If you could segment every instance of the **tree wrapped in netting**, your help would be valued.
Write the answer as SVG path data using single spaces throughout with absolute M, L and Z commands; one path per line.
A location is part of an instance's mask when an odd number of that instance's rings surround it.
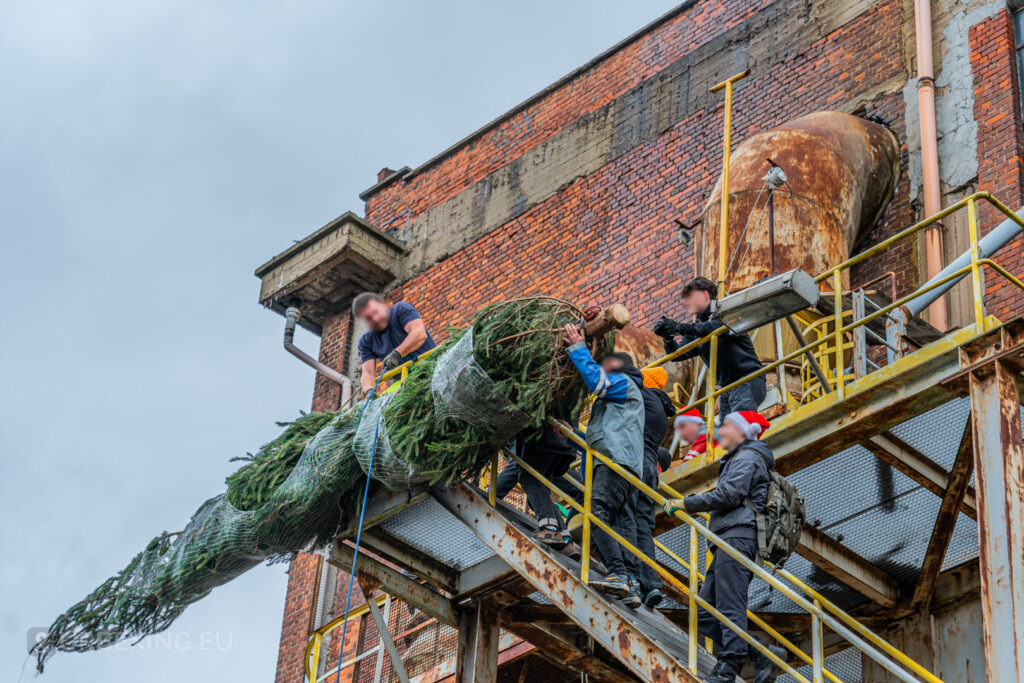
M 341 413 L 313 413 L 286 424 L 282 435 L 264 446 L 227 480 L 228 491 L 203 503 L 181 532 L 159 534 L 127 566 L 57 618 L 33 649 L 39 670 L 56 651 L 89 651 L 127 639 L 136 639 L 165 630 L 188 605 L 261 562 L 324 546 L 358 511 L 365 475 L 370 473 L 373 487 L 403 488 L 418 484 L 446 483 L 477 475 L 496 450 L 525 428 L 539 425 L 547 413 L 571 414 L 582 400 L 582 385 L 563 351 L 562 326 L 582 319 L 583 311 L 569 302 L 549 297 L 530 297 L 481 308 L 468 330 L 452 330 L 450 340 L 418 362 L 396 392 L 375 397 Z M 597 353 L 612 349 L 613 333 L 594 340 Z

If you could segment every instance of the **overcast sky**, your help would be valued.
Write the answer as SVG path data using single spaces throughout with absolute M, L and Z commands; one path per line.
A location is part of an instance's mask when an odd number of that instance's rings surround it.
M 313 373 L 281 349 L 282 318 L 258 307 L 254 267 L 348 209 L 363 213 L 357 194 L 374 183 L 380 167 L 415 166 L 671 8 L 668 0 L 525 2 L 316 2 L 207 2 L 7 0 L 0 5 L 0 271 L 4 305 L 0 317 L 0 638 L 0 680 L 32 679 L 32 665 L 26 662 L 26 632 L 43 626 L 121 567 L 159 531 L 180 529 L 201 502 L 224 490 L 224 477 L 238 467 L 228 459 L 254 449 L 277 433 L 274 423 L 310 406 Z M 258 567 L 189 609 L 171 629 L 172 641 L 147 639 L 135 647 L 53 657 L 42 682 L 272 681 L 286 584 L 285 567 Z M 299 343 L 313 353 L 318 340 L 303 331 Z

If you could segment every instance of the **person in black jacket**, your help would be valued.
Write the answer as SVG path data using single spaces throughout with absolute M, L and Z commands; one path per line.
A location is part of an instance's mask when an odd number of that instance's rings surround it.
M 710 279 L 699 277 L 687 284 L 681 292 L 684 304 L 689 313 L 695 316 L 695 323 L 681 323 L 662 316 L 652 330 L 663 338 L 666 353 L 671 353 L 683 346 L 707 335 L 723 325 L 720 321 L 711 319 L 711 305 L 718 293 L 718 287 Z M 762 365 L 755 351 L 753 343 L 748 335 L 725 332 L 718 337 L 718 342 L 715 380 L 718 387 L 723 387 L 761 369 Z M 724 415 L 739 411 L 756 411 L 766 396 L 766 381 L 763 375 L 739 386 L 720 396 L 718 415 Z M 699 355 L 710 368 L 710 342 L 706 342 L 674 359 L 680 362 Z M 682 336 L 681 343 L 675 339 Z
M 771 448 L 757 437 L 770 425 L 761 415 L 751 410 L 727 414 L 716 434 L 719 444 L 729 450 L 721 460 L 716 488 L 708 492 L 667 501 L 664 508 L 670 515 L 681 509 L 688 513 L 710 512 L 710 530 L 754 563 L 758 554 L 757 528 L 754 509 L 763 511 L 766 504 L 771 471 L 776 463 Z M 699 595 L 743 630 L 747 629 L 748 590 L 752 575 L 741 563 L 712 545 L 713 558 Z M 747 642 L 702 608 L 698 616 L 700 634 L 714 641 L 718 662 L 708 681 L 712 683 L 734 683 L 748 650 Z M 777 672 L 773 663 L 757 650 L 751 650 L 751 658 L 755 667 L 755 683 L 768 683 L 775 680 Z M 785 650 L 772 646 L 773 653 L 785 658 Z
M 659 479 L 659 448 L 668 430 L 668 417 L 674 414 L 675 410 L 670 398 L 664 391 L 644 384 L 643 373 L 630 362 L 622 371 L 638 385 L 644 400 L 645 420 L 643 436 L 644 454 L 642 482 L 657 491 Z M 656 509 L 653 500 L 641 492 L 638 496 L 635 507 L 637 548 L 649 557 L 656 558 L 654 540 Z M 659 575 L 644 562 L 631 555 L 633 575 L 637 583 L 635 596 L 649 607 L 656 607 L 665 597 L 661 590 L 662 581 Z

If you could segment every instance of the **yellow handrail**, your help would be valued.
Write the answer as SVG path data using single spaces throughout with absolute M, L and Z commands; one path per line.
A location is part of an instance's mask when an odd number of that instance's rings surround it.
M 916 298 L 968 273 L 972 275 L 975 321 L 979 324 L 984 318 L 984 294 L 980 282 L 980 267 L 987 264 L 1023 290 L 1024 284 L 990 259 L 980 257 L 977 226 L 977 202 L 983 199 L 1024 229 L 1024 221 L 988 192 L 977 192 L 952 205 L 818 275 L 815 279 L 819 283 L 831 279 L 834 299 L 834 325 L 831 333 L 723 387 L 715 388 L 714 367 L 709 367 L 706 395 L 690 402 L 679 409 L 680 413 L 705 404 L 712 406 L 705 411 L 710 417 L 714 415 L 713 402 L 718 396 L 767 373 L 817 348 L 831 339 L 835 340 L 835 351 L 837 358 L 836 389 L 843 395 L 842 335 L 871 322 Z M 849 325 L 844 326 L 842 320 L 842 273 L 898 242 L 914 235 L 964 207 L 968 208 L 972 259 L 969 265 L 913 292 Z M 688 343 L 675 351 L 648 364 L 647 368 L 659 366 L 707 343 L 715 346 L 715 339 L 729 330 L 723 326 L 700 338 Z M 712 348 L 710 366 L 715 363 L 716 349 Z
M 876 645 L 899 663 L 930 683 L 942 683 L 941 680 L 848 615 L 838 618 L 851 627 L 847 629 L 826 610 L 796 593 L 791 587 L 763 569 L 684 512 L 676 511 L 674 515 L 742 565 L 813 616 L 819 619 L 856 647 L 903 680 L 913 681 L 871 646 Z M 684 585 L 669 571 L 637 549 L 594 515 L 586 503 L 589 486 L 584 490 L 585 502 L 582 506 L 534 469 L 516 457 L 517 463 L 575 509 L 584 514 L 584 531 L 589 524 L 595 524 L 685 595 L 695 604 L 705 609 L 752 646 L 799 680 L 807 680 L 782 662 L 761 643 L 752 637 L 715 610 L 709 609 L 705 601 Z M 591 470 L 595 458 L 661 506 L 667 502 L 667 498 L 646 485 L 638 477 L 588 445 L 567 424 L 548 418 L 548 422 L 587 452 L 586 469 Z M 676 498 L 681 496 L 669 486 L 659 481 L 659 488 L 663 488 Z M 583 549 L 583 563 L 589 563 L 588 543 Z M 831 604 L 818 594 L 813 594 L 812 600 Z M 590 569 L 584 564 L 581 568 L 581 576 Z M 691 566 L 695 566 L 695 555 L 691 550 Z M 691 628 L 690 639 L 695 642 L 695 633 Z

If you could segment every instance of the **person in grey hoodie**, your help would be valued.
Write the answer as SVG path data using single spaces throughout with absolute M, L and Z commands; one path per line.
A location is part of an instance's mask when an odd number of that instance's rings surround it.
M 586 387 L 595 397 L 586 431 L 587 444 L 639 478 L 643 473 L 645 408 L 644 398 L 638 385 L 623 372 L 626 360 L 619 354 L 608 354 L 599 365 L 592 357 L 586 345 L 584 334 L 578 325 L 568 324 L 564 329 L 566 352 L 579 373 Z M 635 510 L 638 490 L 604 463 L 596 461 L 593 468 L 592 495 L 592 513 L 632 544 L 636 539 Z M 593 545 L 608 571 L 606 577 L 590 579 L 590 584 L 599 591 L 621 598 L 630 606 L 640 606 L 639 591 L 631 588 L 630 577 L 632 561 L 623 554 L 627 552 L 610 535 L 595 527 L 592 534 Z
M 766 504 L 771 471 L 776 463 L 770 447 L 757 438 L 770 424 L 756 411 L 741 411 L 727 414 L 715 435 L 720 446 L 729 450 L 721 460 L 716 488 L 708 492 L 666 501 L 664 509 L 670 515 L 679 510 L 691 513 L 710 512 L 710 530 L 752 561 L 757 562 L 758 550 L 756 518 L 752 508 L 763 511 Z M 700 596 L 743 630 L 747 629 L 748 588 L 753 574 L 734 558 L 712 545 L 713 561 L 706 574 Z M 748 651 L 748 645 L 742 638 L 702 608 L 697 616 L 700 634 L 714 641 L 718 663 L 708 679 L 710 683 L 734 683 Z M 751 650 L 751 658 L 755 668 L 755 683 L 769 683 L 775 680 L 776 666 L 757 650 Z M 784 656 L 786 651 L 772 647 L 776 654 Z

